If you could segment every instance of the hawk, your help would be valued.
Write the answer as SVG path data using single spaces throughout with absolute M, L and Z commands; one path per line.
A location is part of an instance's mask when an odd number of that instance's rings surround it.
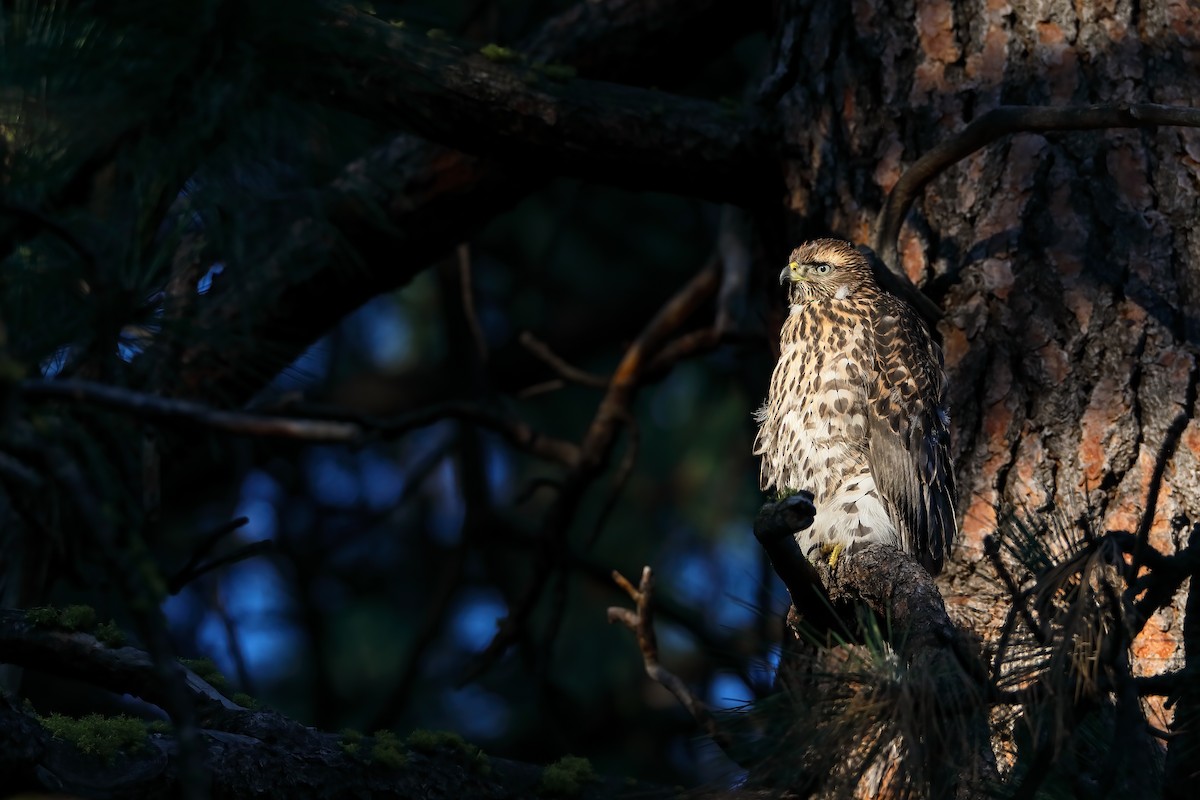
M 788 495 L 804 489 L 813 492 L 816 512 L 812 525 L 794 534 L 807 558 L 819 550 L 834 563 L 841 552 L 873 541 L 895 546 L 913 556 L 933 574 L 938 574 L 955 538 L 956 487 L 949 449 L 949 420 L 942 355 L 924 323 L 907 303 L 879 287 L 866 257 L 844 240 L 818 239 L 795 248 L 779 279 L 788 285 L 789 313 L 782 327 L 779 359 L 774 369 L 767 400 L 755 416 L 759 424 L 753 452 L 761 457 L 760 488 Z

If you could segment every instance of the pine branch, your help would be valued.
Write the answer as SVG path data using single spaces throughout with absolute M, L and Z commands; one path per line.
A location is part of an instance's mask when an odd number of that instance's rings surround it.
M 236 291 L 223 291 L 219 284 L 197 303 L 196 339 L 180 352 L 168 344 L 151 354 L 156 364 L 151 385 L 179 394 L 234 403 L 249 397 L 331 326 L 370 297 L 408 282 L 429 263 L 459 243 L 468 232 L 515 203 L 546 179 L 541 170 L 518 170 L 406 136 L 352 163 L 314 201 L 296 206 L 309 211 L 290 224 L 271 258 L 238 278 Z M 633 0 L 584 1 L 551 19 L 517 47 L 533 63 L 572 63 L 591 79 L 604 80 L 636 76 L 642 85 L 670 79 L 685 67 L 671 55 L 685 48 L 717 53 L 762 19 L 733 0 L 707 0 L 646 3 Z
M 328 87 L 333 97 L 352 93 L 353 106 L 377 106 L 377 114 L 434 141 L 468 152 L 516 163 L 534 164 L 545 171 L 643 190 L 667 191 L 724 202 L 751 202 L 770 189 L 771 163 L 767 140 L 754 119 L 714 103 L 641 88 L 579 78 L 555 80 L 517 49 L 485 48 L 492 58 L 404 28 L 397 28 L 347 6 L 333 25 L 345 32 L 349 41 L 343 65 L 363 80 Z M 370 55 L 362 63 L 351 60 L 357 51 Z M 373 56 L 380 51 L 395 55 L 379 59 Z

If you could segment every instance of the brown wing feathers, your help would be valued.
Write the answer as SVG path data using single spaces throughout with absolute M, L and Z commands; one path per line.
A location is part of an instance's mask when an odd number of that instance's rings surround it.
M 908 550 L 933 573 L 939 572 L 955 534 L 955 481 L 949 453 L 949 427 L 941 353 L 921 321 L 909 307 L 892 296 L 881 292 L 872 312 L 876 373 L 868 389 L 871 406 L 869 455 L 872 472 Z

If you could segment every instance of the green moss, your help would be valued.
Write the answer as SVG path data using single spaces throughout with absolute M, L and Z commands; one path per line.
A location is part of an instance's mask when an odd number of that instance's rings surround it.
M 254 710 L 260 707 L 257 699 L 247 693 L 241 692 L 231 695 L 230 700 L 240 706 L 247 709 Z
M 392 731 L 386 730 L 375 731 L 374 737 L 375 741 L 371 751 L 371 761 L 391 769 L 400 769 L 406 765 L 408 758 L 401 741 Z
M 119 752 L 145 746 L 147 731 L 145 723 L 141 720 L 122 715 L 111 717 L 105 717 L 99 714 L 91 714 L 78 719 L 55 713 L 45 717 L 40 717 L 40 722 L 56 738 L 73 743 L 83 753 L 97 756 L 111 762 Z
M 339 743 L 341 748 L 346 755 L 354 757 L 358 757 L 360 753 L 360 746 L 364 738 L 364 734 L 356 729 L 346 728 L 340 732 L 341 739 Z
M 577 72 L 576 68 L 570 65 L 555 63 L 547 63 L 540 66 L 540 71 L 548 78 L 552 80 L 563 82 L 573 79 L 577 76 Z
M 423 729 L 413 730 L 406 740 L 408 747 L 418 752 L 431 753 L 442 748 L 464 749 L 468 746 L 466 742 L 459 734 L 449 731 L 434 731 Z
M 434 731 L 419 729 L 412 732 L 405 742 L 411 750 L 429 754 L 441 749 L 457 751 L 463 758 L 465 764 L 478 775 L 488 775 L 491 771 L 490 761 L 487 755 L 478 747 L 465 741 L 459 734 L 449 731 Z
M 445 40 L 449 38 L 445 30 L 438 28 L 433 28 L 428 30 L 426 34 L 427 38 L 434 40 Z
M 97 625 L 94 630 L 93 633 L 98 640 L 110 648 L 118 648 L 124 645 L 125 641 L 125 634 L 111 618 L 108 622 Z
M 149 721 L 145 726 L 148 733 L 159 734 L 170 734 L 174 732 L 174 725 L 168 720 L 163 720 L 162 719 Z
M 202 679 L 219 691 L 225 691 L 228 686 L 228 682 L 226 678 L 217 668 L 214 662 L 209 657 L 199 659 L 179 659 L 182 664 L 193 671 Z
M 25 619 L 36 626 L 71 631 L 91 632 L 103 643 L 111 647 L 120 647 L 124 642 L 124 635 L 111 618 L 108 623 L 97 624 L 97 613 L 93 607 L 86 605 L 71 605 L 62 608 L 40 607 L 30 609 L 25 612 Z
M 567 796 L 577 796 L 587 783 L 595 782 L 599 780 L 589 760 L 585 758 L 573 756 L 567 756 L 546 767 L 543 772 L 539 791 L 545 794 Z
M 37 607 L 26 610 L 25 615 L 25 619 L 32 624 L 41 627 L 59 627 L 59 610 L 51 607 Z
M 525 61 L 525 56 L 517 51 L 493 43 L 489 43 L 480 49 L 480 53 L 489 60 L 501 63 L 510 63 Z
M 90 630 L 95 626 L 97 617 L 93 607 L 85 605 L 71 605 L 60 609 L 45 607 L 33 609 L 26 612 L 27 620 L 41 626 L 58 628 L 71 631 Z

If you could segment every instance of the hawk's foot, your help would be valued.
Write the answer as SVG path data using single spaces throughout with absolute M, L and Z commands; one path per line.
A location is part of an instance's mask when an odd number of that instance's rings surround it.
M 828 562 L 830 569 L 834 569 L 838 560 L 844 549 L 844 545 L 840 543 L 834 544 L 823 544 L 821 547 L 821 553 L 823 557 L 828 557 Z

